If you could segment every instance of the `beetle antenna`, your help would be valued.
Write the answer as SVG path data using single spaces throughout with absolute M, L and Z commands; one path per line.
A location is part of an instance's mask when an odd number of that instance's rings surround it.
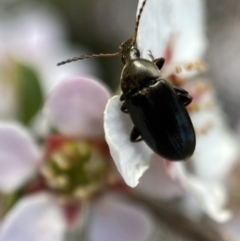
M 132 45 L 134 46 L 136 43 L 137 34 L 140 21 L 140 20 L 142 13 L 142 12 L 147 1 L 148 0 L 144 0 L 141 7 L 139 11 L 139 15 L 138 13 L 136 24 L 134 36 L 132 40 Z
M 122 54 L 119 52 L 115 52 L 117 53 L 109 53 L 105 54 L 99 53 L 101 54 L 94 54 L 84 55 L 77 57 L 73 57 L 75 58 L 68 59 L 64 61 L 57 63 L 57 66 L 64 65 L 64 64 L 76 61 L 85 59 L 90 58 L 95 58 L 110 57 L 114 57 L 119 56 Z

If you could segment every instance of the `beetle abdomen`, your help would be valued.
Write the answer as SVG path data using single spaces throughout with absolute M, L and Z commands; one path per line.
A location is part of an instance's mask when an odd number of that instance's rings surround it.
M 164 80 L 160 80 L 152 86 L 143 89 L 132 95 L 127 95 L 125 98 L 125 103 L 135 127 L 137 128 L 146 144 L 155 152 L 166 159 L 175 160 L 181 160 L 189 158 L 193 154 L 195 147 L 195 134 L 193 126 L 188 113 L 185 107 L 172 87 Z

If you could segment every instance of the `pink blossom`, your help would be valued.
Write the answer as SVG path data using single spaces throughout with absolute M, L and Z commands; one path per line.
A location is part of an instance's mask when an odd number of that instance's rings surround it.
M 44 112 L 51 121 L 52 126 L 62 134 L 57 141 L 53 142 L 54 136 L 48 136 L 49 147 L 47 141 L 42 148 L 47 148 L 41 151 L 34 140 L 26 129 L 15 123 L 0 123 L 0 160 L 1 164 L 0 175 L 0 192 L 10 193 L 20 188 L 26 193 L 5 216 L 0 228 L 0 240 L 45 240 L 64 240 L 66 232 L 83 229 L 88 224 L 86 235 L 91 241 L 110 240 L 147 240 L 153 231 L 152 218 L 148 212 L 123 200 L 115 195 L 103 194 L 97 198 L 96 195 L 93 204 L 87 200 L 105 189 L 104 182 L 107 186 L 108 173 L 104 169 L 110 165 L 107 156 L 98 152 L 98 146 L 103 140 L 103 111 L 110 96 L 108 89 L 101 83 L 92 79 L 78 77 L 66 81 L 57 86 L 49 97 L 44 107 Z M 80 179 L 83 173 L 88 181 L 85 185 L 80 181 L 72 192 L 73 196 L 63 195 L 68 179 L 72 175 Z M 82 174 L 79 168 L 79 175 L 74 174 L 77 170 L 71 169 L 71 160 L 74 164 L 76 152 L 80 164 L 85 168 Z M 135 225 L 132 231 L 127 223 L 130 219 Z M 63 155 L 71 155 L 69 159 L 65 159 Z M 105 176 L 99 179 L 102 172 Z M 94 210 L 90 215 L 88 210 Z M 92 217 L 93 222 L 87 222 Z M 36 178 L 34 182 L 29 179 Z M 90 144 L 85 144 L 88 139 Z M 73 173 L 68 176 L 69 171 Z M 88 177 L 88 172 L 92 173 Z

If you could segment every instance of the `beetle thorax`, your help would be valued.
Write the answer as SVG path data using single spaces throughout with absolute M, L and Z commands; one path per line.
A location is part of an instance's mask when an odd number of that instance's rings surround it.
M 156 82 L 156 81 L 160 76 L 160 72 L 156 65 L 150 61 L 146 59 L 137 58 L 131 60 L 126 63 L 122 71 L 121 78 L 121 88 L 124 94 L 130 94 L 134 93 L 151 85 Z

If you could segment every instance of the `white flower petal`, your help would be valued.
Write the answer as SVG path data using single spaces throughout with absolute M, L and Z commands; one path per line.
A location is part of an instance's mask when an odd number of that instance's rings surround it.
M 197 140 L 195 152 L 193 156 L 193 161 L 192 163 L 195 175 L 207 181 L 214 182 L 223 180 L 239 158 L 239 144 L 234 134 L 228 126 L 224 115 L 220 109 L 219 102 L 215 97 L 215 93 L 208 83 L 202 81 L 197 83 L 188 85 L 190 92 L 193 97 L 193 105 L 198 105 L 198 111 L 189 112 L 197 134 Z
M 129 139 L 130 133 L 133 126 L 129 116 L 120 111 L 121 103 L 118 96 L 115 96 L 109 100 L 104 113 L 104 122 L 105 138 L 109 146 L 112 157 L 120 173 L 126 182 L 129 186 L 134 187 L 138 184 L 140 178 L 148 167 L 152 152 L 143 141 L 136 143 L 131 143 Z
M 229 172 L 238 159 L 239 153 L 239 145 L 233 133 L 227 126 L 221 112 L 215 111 L 211 111 L 207 112 L 201 111 L 199 113 L 193 114 L 191 116 L 194 125 L 196 129 L 203 128 L 208 125 L 212 125 L 208 132 L 204 134 L 198 134 L 195 152 L 193 156 L 193 162 L 195 173 L 198 176 L 207 181 L 212 181 L 223 180 Z
M 184 0 L 178 1 L 172 0 L 173 6 L 173 32 L 175 39 L 174 39 L 173 62 L 192 61 L 200 60 L 206 49 L 205 23 L 204 18 L 205 20 L 204 7 L 204 1 L 200 0 Z
M 49 118 L 52 124 L 61 132 L 66 135 L 70 136 L 79 137 L 88 137 L 97 136 L 103 134 L 103 114 L 107 101 L 110 97 L 110 93 L 104 85 L 92 79 L 80 77 L 76 77 L 63 82 L 58 86 L 54 90 L 45 104 L 44 111 Z
M 24 128 L 17 124 L 13 123 L 8 123 L 0 122 L 0 178 L 0 190 L 3 192 L 9 192 L 13 191 L 19 187 L 34 174 L 41 160 L 41 156 L 40 151 L 35 144 L 34 141 L 28 132 Z
M 222 225 L 217 227 L 219 228 L 228 235 L 232 235 L 230 236 L 235 238 L 230 240 L 240 240 L 240 231 L 239 227 L 240 221 L 240 215 L 239 210 L 235 212 L 232 219 L 228 222 L 223 224 L 220 224 Z
M 224 207 L 226 203 L 226 191 L 223 185 L 219 182 L 215 183 L 211 183 L 196 177 L 190 174 L 185 170 L 184 163 L 174 163 L 176 170 L 177 178 L 181 183 L 188 193 L 192 194 L 196 198 L 200 204 L 203 210 L 213 219 L 218 222 L 225 222 L 231 218 L 231 214 L 230 211 L 226 210 Z
M 89 230 L 89 240 L 92 241 L 141 241 L 145 241 L 149 240 L 154 230 L 154 224 L 152 219 L 148 212 L 142 208 L 132 203 L 123 200 L 119 197 L 106 197 L 96 205 L 93 210 L 93 215 L 91 219 Z
M 137 40 L 137 44 L 143 57 L 148 58 L 148 50 L 150 50 L 155 58 L 164 57 L 167 47 L 171 42 L 173 45 L 171 62 L 195 61 L 200 59 L 206 47 L 206 37 L 204 33 L 204 2 L 201 0 L 177 0 L 179 1 L 171 0 L 167 1 L 163 0 L 151 0 L 146 3 L 140 22 Z M 138 6 L 138 12 L 143 0 L 140 0 Z
M 143 11 L 142 14 L 139 26 L 137 38 L 137 45 L 141 53 L 141 56 L 144 58 L 150 59 L 148 52 L 150 50 L 155 58 L 163 57 L 165 53 L 169 40 L 171 36 L 172 29 L 171 28 L 171 20 L 170 16 L 172 16 L 172 10 L 171 1 L 159 0 L 152 0 L 147 2 Z M 139 11 L 139 10 L 142 5 L 143 0 L 140 0 L 138 5 L 137 16 Z
M 174 198 L 178 196 L 181 196 L 183 191 L 181 185 L 175 181 L 171 179 L 170 174 L 168 174 L 164 161 L 162 158 L 156 155 L 153 155 L 149 168 L 143 176 L 141 177 L 139 185 L 137 186 L 136 190 L 150 197 L 155 198 L 160 198 L 169 199 Z
M 0 240 L 3 241 L 52 241 L 54 240 L 59 241 L 64 240 L 64 233 L 66 229 L 65 220 L 60 208 L 52 197 L 46 193 L 41 193 L 31 196 L 27 197 L 19 201 L 13 209 L 11 210 L 3 221 L 0 231 Z

